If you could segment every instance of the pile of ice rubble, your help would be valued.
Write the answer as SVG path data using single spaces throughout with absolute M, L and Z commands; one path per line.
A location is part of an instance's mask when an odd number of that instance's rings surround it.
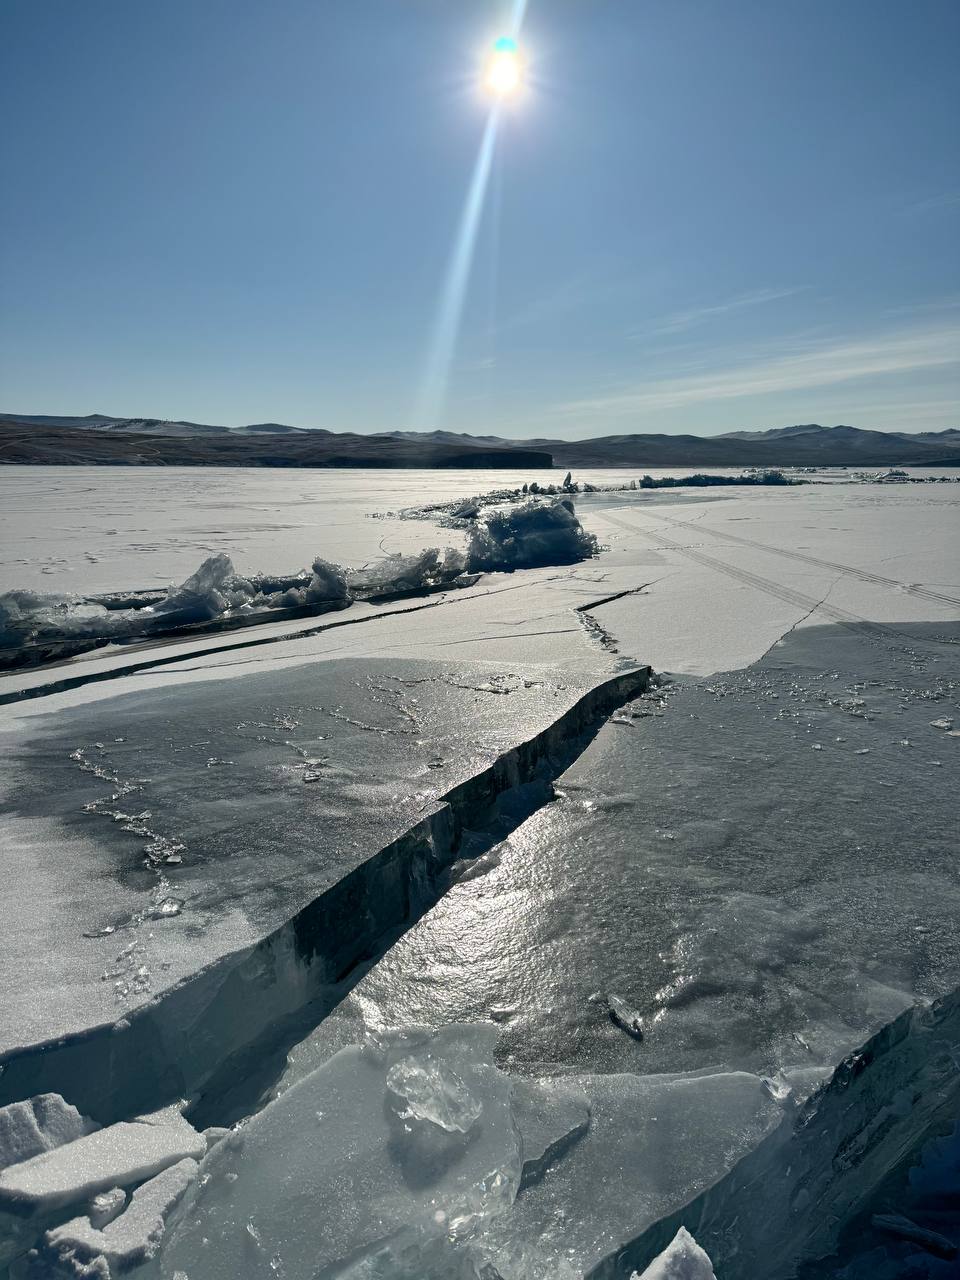
M 15 590 L 0 596 L 0 649 L 16 649 L 26 645 L 87 640 L 120 641 L 231 617 L 241 618 L 279 609 L 344 607 L 350 602 L 344 571 L 318 557 L 309 572 L 286 579 L 245 578 L 237 574 L 229 557 L 222 553 L 207 559 L 186 581 L 155 597 L 138 591 L 115 597 L 89 598 Z
M 414 555 L 391 555 L 373 565 L 351 571 L 317 557 L 310 571 L 284 577 L 240 576 L 224 552 L 209 558 L 183 584 L 163 593 L 132 592 L 104 598 L 15 590 L 0 595 L 0 651 L 15 653 L 28 647 L 86 646 L 174 632 L 183 627 L 217 623 L 242 623 L 277 610 L 319 612 L 346 607 L 352 600 L 398 595 L 437 588 L 470 586 L 480 572 L 505 571 L 580 561 L 598 553 L 597 539 L 584 531 L 569 497 L 546 501 L 529 501 L 510 511 L 495 511 L 470 526 L 466 550 L 432 547 Z
M 111 1279 L 137 1269 L 138 1280 L 616 1280 L 714 1280 L 714 1264 L 723 1280 L 786 1280 L 802 1261 L 830 1257 L 848 1224 L 870 1210 L 877 1189 L 899 1167 L 925 1197 L 957 1195 L 960 1142 L 938 1138 L 955 1107 L 958 995 L 904 1013 L 848 1059 L 809 1099 L 744 1072 L 682 1076 L 576 1075 L 530 1079 L 508 1075 L 494 1064 L 497 1028 L 488 1023 L 378 1033 L 319 1062 L 293 1059 L 263 1109 L 231 1128 L 193 1129 L 179 1105 L 100 1128 L 52 1093 L 0 1109 L 0 1263 L 14 1280 Z M 938 1260 L 957 1256 L 950 1240 L 885 1209 L 868 1219 L 894 1243 L 870 1249 L 867 1270 L 824 1271 L 822 1275 L 947 1277 Z

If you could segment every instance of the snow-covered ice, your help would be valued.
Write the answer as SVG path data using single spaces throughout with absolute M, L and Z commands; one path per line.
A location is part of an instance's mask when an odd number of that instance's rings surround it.
M 0 1172 L 0 1209 L 11 1211 L 29 1210 L 40 1213 L 71 1205 L 118 1186 L 122 1188 L 142 1181 L 184 1158 L 199 1159 L 205 1152 L 204 1140 L 182 1116 L 167 1115 L 162 1123 L 153 1123 L 146 1119 L 118 1123 L 81 1136 L 63 1145 L 12 1165 Z
M 321 551 L 333 562 L 359 566 L 391 553 L 412 554 L 437 543 L 437 529 L 430 523 L 382 517 L 383 513 L 460 499 L 537 480 L 543 488 L 560 480 L 558 472 L 400 470 L 336 469 L 286 471 L 267 468 L 4 467 L 0 471 L 0 593 L 19 586 L 41 591 L 112 591 L 184 581 L 204 559 L 225 552 L 248 574 L 294 573 Z M 590 468 L 577 476 L 600 485 L 623 485 L 623 471 Z M 463 550 L 467 537 L 450 532 L 449 540 Z
M 46 1093 L 0 1107 L 0 1172 L 8 1166 L 28 1160 L 88 1134 L 98 1127 L 88 1120 L 56 1093 Z
M 597 538 L 583 530 L 570 498 L 551 498 L 489 513 L 470 527 L 467 549 L 431 547 L 414 554 L 390 554 L 352 571 L 317 556 L 309 569 L 293 575 L 238 575 L 230 557 L 222 552 L 205 560 L 185 581 L 157 594 L 132 587 L 109 595 L 45 594 L 18 587 L 0 595 L 0 667 L 37 666 L 77 656 L 103 645 L 252 625 L 274 615 L 286 618 L 346 608 L 353 599 L 387 600 L 447 588 L 473 587 L 480 573 L 575 563 L 598 554 Z
M 33 1264 L 34 1273 L 49 1274 L 52 1280 L 58 1273 L 65 1277 L 101 1274 L 105 1278 L 129 1271 L 155 1256 L 160 1248 L 168 1217 L 198 1175 L 199 1166 L 196 1160 L 188 1157 L 174 1163 L 139 1186 L 131 1195 L 129 1205 L 101 1226 L 94 1224 L 93 1216 L 74 1218 L 46 1233 L 38 1261 Z

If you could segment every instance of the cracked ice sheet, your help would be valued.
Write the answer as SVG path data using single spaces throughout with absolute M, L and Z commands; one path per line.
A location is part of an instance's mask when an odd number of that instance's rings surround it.
M 500 1060 L 519 1072 L 744 1070 L 785 1079 L 803 1089 L 916 998 L 932 997 L 956 985 L 960 971 L 960 875 L 951 799 L 960 765 L 960 711 L 959 624 L 906 624 L 895 628 L 818 627 L 796 631 L 754 668 L 656 690 L 632 704 L 635 714 L 618 713 L 557 784 L 561 800 L 540 810 L 490 853 L 398 942 L 331 1017 L 291 1054 L 290 1079 L 361 1033 L 363 1022 L 374 1027 L 493 1017 L 501 1026 Z M 611 994 L 643 1019 L 643 1040 L 631 1037 L 609 1017 Z
M 137 686 L 198 678 L 197 671 L 218 669 L 225 678 L 249 671 L 342 655 L 418 654 L 427 650 L 441 657 L 509 659 L 521 646 L 526 659 L 573 667 L 589 655 L 609 665 L 611 656 L 600 654 L 571 613 L 576 606 L 649 583 L 647 590 L 600 607 L 595 617 L 616 640 L 621 654 L 659 669 L 702 675 L 755 662 L 790 627 L 836 621 L 838 616 L 917 621 L 960 617 L 955 548 L 960 529 L 960 506 L 953 486 L 808 485 L 788 489 L 735 491 L 736 496 L 695 497 L 681 491 L 652 493 L 579 495 L 578 514 L 609 548 L 598 559 L 571 567 L 486 576 L 473 588 L 441 597 L 440 602 L 408 601 L 402 614 L 393 606 L 354 605 L 319 635 L 283 640 L 316 627 L 318 619 L 268 624 L 222 638 L 103 651 L 43 672 L 14 673 L 0 678 L 0 692 L 39 688 L 65 676 L 113 672 L 151 657 L 184 655 L 184 663 L 131 676 Z M 272 635 L 276 643 L 222 652 L 225 644 Z M 57 706 L 103 696 L 86 688 L 58 696 Z M 406 521 L 403 529 L 430 529 L 430 542 L 444 541 L 444 533 L 429 522 Z M 28 703 L 14 713 L 31 715 Z
M 954 486 L 909 486 L 893 491 L 888 487 L 810 485 L 779 490 L 736 491 L 736 496 L 670 506 L 652 501 L 647 493 L 590 495 L 577 505 L 581 520 L 609 548 L 597 562 L 617 581 L 626 570 L 654 584 L 647 594 L 605 604 L 596 615 L 627 657 L 639 654 L 657 669 L 696 674 L 739 667 L 757 659 L 789 628 L 855 618 L 879 621 L 931 621 L 960 618 L 960 586 L 955 549 L 960 532 L 960 506 Z
M 565 1079 L 540 1086 L 532 1155 L 569 1133 L 570 1140 L 549 1171 L 519 1191 L 530 1138 L 529 1088 L 493 1065 L 493 1026 L 450 1026 L 433 1037 L 415 1029 L 346 1048 L 290 1088 L 214 1149 L 161 1254 L 160 1273 L 165 1278 L 200 1268 L 205 1278 L 282 1274 L 290 1280 L 338 1276 L 475 1277 L 490 1263 L 505 1280 L 572 1280 L 630 1235 L 638 1233 L 714 1181 L 781 1119 L 781 1110 L 757 1078 L 743 1073 L 690 1079 L 622 1075 Z M 426 1085 L 413 1106 L 407 1080 L 421 1077 Z M 584 1094 L 592 1101 L 589 1127 L 584 1133 Z M 590 1212 L 582 1212 L 584 1188 L 590 1188 Z
M 571 677 L 535 667 L 399 660 L 326 662 L 258 673 L 248 669 L 244 680 L 198 682 L 108 697 L 71 709 L 30 718 L 5 736 L 0 781 L 5 794 L 6 890 L 0 908 L 0 982 L 3 990 L 2 1041 L 4 1050 L 112 1021 L 212 961 L 256 941 L 421 819 L 451 786 L 485 768 L 496 756 L 554 722 L 599 677 L 586 671 Z
M 594 560 L 575 566 L 486 575 L 476 587 L 384 606 L 356 603 L 336 616 L 266 624 L 199 641 L 112 647 L 39 671 L 14 672 L 0 678 L 0 693 L 41 691 L 63 679 L 84 676 L 94 681 L 78 689 L 44 695 L 43 701 L 25 701 L 0 708 L 0 732 L 5 723 L 55 707 L 82 705 L 130 688 L 154 687 L 213 678 L 231 679 L 255 671 L 276 670 L 330 658 L 390 655 L 416 657 L 428 650 L 442 660 L 512 661 L 521 650 L 525 660 L 574 669 L 612 667 L 608 657 L 586 645 L 574 609 L 580 604 L 608 593 L 607 576 Z M 164 664 L 125 674 L 129 668 L 158 659 Z M 629 572 L 622 577 L 629 587 L 636 585 Z

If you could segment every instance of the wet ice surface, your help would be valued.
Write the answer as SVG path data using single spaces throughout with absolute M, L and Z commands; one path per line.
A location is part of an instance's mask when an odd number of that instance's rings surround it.
M 2 780 L 8 811 L 6 822 L 8 885 L 2 909 L 3 1046 L 8 1049 L 114 1019 L 218 957 L 259 939 L 437 807 L 438 797 L 559 717 L 597 677 L 567 678 L 537 669 L 404 660 L 328 664 L 132 694 L 28 722 L 24 730 L 4 738 Z
M 366 1023 L 387 1026 L 493 1016 L 501 1029 L 499 1060 L 522 1073 L 547 1069 L 644 1072 L 737 1069 L 773 1077 L 775 1090 L 809 1083 L 914 999 L 934 997 L 955 984 L 960 964 L 960 869 L 950 794 L 956 794 L 960 739 L 946 724 L 956 723 L 960 676 L 957 624 L 915 624 L 898 628 L 817 627 L 795 632 L 751 669 L 665 685 L 623 710 L 557 784 L 562 798 L 536 813 L 398 943 L 316 1036 L 317 1052 Z M 294 1071 L 311 1061 L 310 1041 L 294 1053 Z

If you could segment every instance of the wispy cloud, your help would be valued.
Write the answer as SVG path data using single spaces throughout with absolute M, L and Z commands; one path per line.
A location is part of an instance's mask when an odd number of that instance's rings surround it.
M 808 285 L 785 289 L 762 289 L 749 292 L 721 302 L 680 311 L 664 318 L 647 329 L 637 331 L 629 336 L 635 338 L 680 333 L 731 313 L 796 295 L 805 291 Z
M 653 411 L 675 409 L 694 404 L 830 386 L 840 383 L 960 364 L 960 323 L 832 342 L 804 343 L 796 350 L 701 374 L 651 380 L 616 392 L 568 402 L 555 406 L 556 413 L 618 417 Z
M 907 420 L 914 424 L 927 420 L 939 425 L 946 419 L 950 425 L 960 421 L 960 413 L 957 400 L 934 400 L 906 401 L 890 398 L 874 402 L 865 402 L 858 400 L 856 406 L 857 413 L 864 415 L 885 415 L 898 420 L 902 423 Z
M 960 205 L 960 190 L 951 192 L 945 192 L 913 202 L 906 207 L 906 213 L 922 213 L 938 209 Z
M 882 314 L 888 316 L 920 315 L 951 310 L 960 308 L 960 296 L 954 296 L 935 300 L 895 307 L 885 308 Z
M 575 312 L 607 301 L 619 294 L 628 293 L 636 287 L 632 282 L 608 273 L 592 271 L 580 273 L 562 280 L 546 293 L 530 300 L 497 322 L 497 331 L 502 334 L 529 327 L 540 325 L 561 315 Z

